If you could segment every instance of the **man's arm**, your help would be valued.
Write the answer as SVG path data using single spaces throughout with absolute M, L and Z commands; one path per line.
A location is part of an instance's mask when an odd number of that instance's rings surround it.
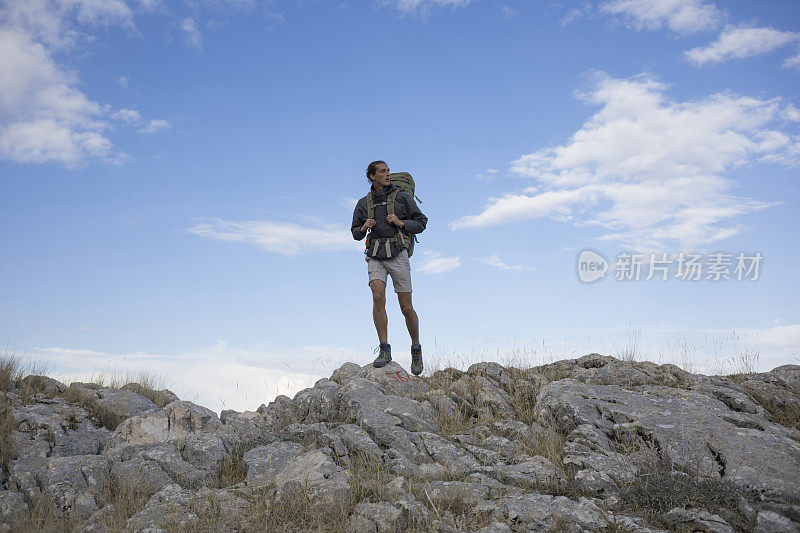
M 406 193 L 403 193 L 402 197 L 406 203 L 406 207 L 407 219 L 403 219 L 403 229 L 406 233 L 413 234 L 421 233 L 426 227 L 428 219 L 420 210 L 412 196 Z
M 366 232 L 362 232 L 361 229 L 367 218 L 365 202 L 362 199 L 358 201 L 354 210 L 353 219 L 351 227 L 351 232 L 355 240 L 360 241 L 366 236 Z

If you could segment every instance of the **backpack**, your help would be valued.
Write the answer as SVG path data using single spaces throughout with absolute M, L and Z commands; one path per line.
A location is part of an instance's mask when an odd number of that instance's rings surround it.
M 399 172 L 389 174 L 390 182 L 396 185 L 400 189 L 394 191 L 388 195 L 386 200 L 387 214 L 394 214 L 394 204 L 397 194 L 401 191 L 408 193 L 414 198 L 421 203 L 421 201 L 415 194 L 415 183 L 411 175 L 406 172 Z M 409 258 L 413 255 L 414 245 L 418 240 L 414 234 L 406 235 L 399 227 L 396 236 L 390 239 L 391 240 L 398 243 L 408 251 Z M 374 205 L 371 192 L 366 195 L 367 203 L 367 218 L 374 218 Z M 370 246 L 370 235 L 368 235 L 366 241 L 366 246 L 368 250 Z

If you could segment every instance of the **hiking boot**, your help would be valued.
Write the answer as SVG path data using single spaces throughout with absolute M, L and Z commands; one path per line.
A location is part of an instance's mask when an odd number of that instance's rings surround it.
M 374 360 L 373 365 L 376 368 L 380 368 L 391 362 L 391 349 L 390 345 L 387 341 L 386 343 L 380 343 L 380 353 L 378 357 Z
M 416 375 L 420 375 L 423 370 L 422 353 L 422 349 L 420 344 L 411 344 L 411 353 L 412 359 L 411 370 L 412 374 Z

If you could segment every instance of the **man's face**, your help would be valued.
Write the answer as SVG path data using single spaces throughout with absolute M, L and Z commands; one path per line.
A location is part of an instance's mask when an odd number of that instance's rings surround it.
M 376 170 L 375 174 L 372 175 L 373 182 L 375 186 L 380 188 L 388 186 L 390 182 L 389 175 L 389 169 L 387 165 L 383 164 L 379 164 Z

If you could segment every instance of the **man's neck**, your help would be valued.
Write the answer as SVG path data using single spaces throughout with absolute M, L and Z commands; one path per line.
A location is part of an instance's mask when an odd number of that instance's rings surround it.
M 388 188 L 389 185 L 388 185 L 384 187 L 377 184 L 373 182 L 372 186 L 372 190 L 376 192 L 378 192 L 384 189 L 384 188 Z

